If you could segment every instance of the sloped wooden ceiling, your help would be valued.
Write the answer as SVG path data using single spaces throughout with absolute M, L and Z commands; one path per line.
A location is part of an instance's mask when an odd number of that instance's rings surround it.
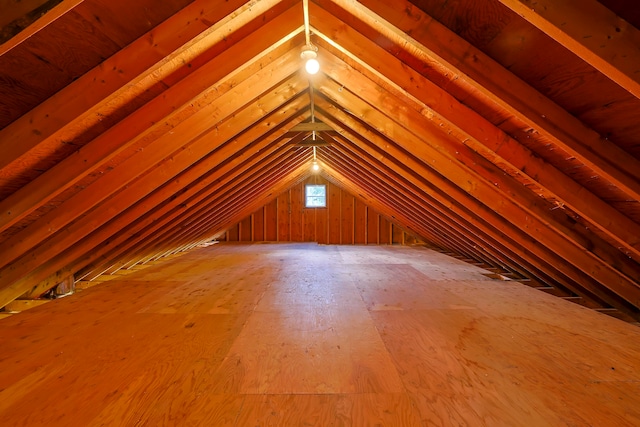
M 311 95 L 316 117 L 333 129 L 320 134 L 331 145 L 318 147 L 318 158 L 325 174 L 390 218 L 434 245 L 533 280 L 539 286 L 594 307 L 615 309 L 637 319 L 640 315 L 640 54 L 639 12 L 633 2 L 581 0 L 469 0 L 447 1 L 319 0 L 310 2 L 311 42 L 318 47 L 321 72 L 311 78 L 303 71 L 300 51 L 305 42 L 302 1 L 127 1 L 63 1 L 0 48 L 0 307 L 17 298 L 36 297 L 71 275 L 126 268 L 206 243 L 310 172 L 312 149 L 296 145 L 310 134 L 295 126 L 311 120 Z

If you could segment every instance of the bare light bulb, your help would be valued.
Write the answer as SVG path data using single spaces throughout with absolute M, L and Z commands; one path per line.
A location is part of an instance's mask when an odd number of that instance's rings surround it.
M 319 71 L 320 65 L 316 58 L 317 58 L 317 47 L 309 44 L 304 46 L 301 54 L 301 58 L 305 61 L 305 67 L 306 71 L 310 74 L 315 74 Z
M 312 59 L 308 59 L 305 65 L 305 69 L 309 74 L 314 75 L 319 71 L 320 65 L 318 61 L 314 58 L 310 58 Z
M 319 164 L 318 166 L 317 161 L 316 163 L 314 160 L 313 165 L 312 167 L 313 171 L 318 171 L 319 169 Z

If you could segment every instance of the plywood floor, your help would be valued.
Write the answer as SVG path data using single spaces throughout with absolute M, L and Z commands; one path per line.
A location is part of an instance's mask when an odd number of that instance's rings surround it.
M 131 426 L 136 425 L 255 426 L 640 426 L 640 329 L 512 282 L 496 281 L 483 276 L 485 271 L 421 247 L 342 247 L 307 244 L 218 245 L 202 249 L 0 321 L 0 426 Z

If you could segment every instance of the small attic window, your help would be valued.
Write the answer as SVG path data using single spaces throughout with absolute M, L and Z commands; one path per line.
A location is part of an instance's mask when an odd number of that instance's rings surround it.
M 315 185 L 307 184 L 305 187 L 305 208 L 321 208 L 326 207 L 326 185 Z

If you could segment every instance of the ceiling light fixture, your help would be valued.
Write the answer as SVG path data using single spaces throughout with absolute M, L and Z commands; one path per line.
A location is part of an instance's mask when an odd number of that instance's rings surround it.
M 302 50 L 301 54 L 301 58 L 305 61 L 305 68 L 307 72 L 312 75 L 316 74 L 319 71 L 320 65 L 317 59 L 317 54 L 318 48 L 311 44 L 310 38 L 309 15 L 309 11 L 308 0 L 303 0 L 304 25 L 305 35 L 305 39 L 306 43 Z
M 306 61 L 304 66 L 308 74 L 315 75 L 319 71 L 320 65 L 317 59 L 317 47 L 310 45 L 305 45 L 301 53 L 301 58 Z

